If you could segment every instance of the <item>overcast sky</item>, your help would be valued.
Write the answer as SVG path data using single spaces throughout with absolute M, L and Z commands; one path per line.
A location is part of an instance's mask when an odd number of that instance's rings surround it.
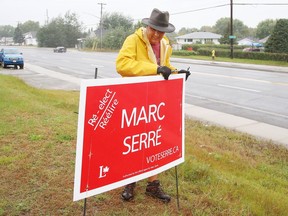
M 94 27 L 99 24 L 101 12 L 101 5 L 98 3 L 103 3 L 103 13 L 107 13 L 117 12 L 130 17 L 136 20 L 140 20 L 143 18 L 149 17 L 153 8 L 169 11 L 170 15 L 170 22 L 175 25 L 177 32 L 183 27 L 190 28 L 200 28 L 205 25 L 208 26 L 213 26 L 219 18 L 226 17 L 230 17 L 230 0 L 140 0 L 79 0 L 17 0 L 9 1 L 1 0 L 0 25 L 11 25 L 16 27 L 18 22 L 22 23 L 29 20 L 38 21 L 42 26 L 49 17 L 49 20 L 58 16 L 63 16 L 67 11 L 74 12 L 78 15 L 79 20 L 82 21 L 87 28 Z M 240 20 L 249 27 L 255 28 L 258 23 L 266 19 L 271 19 L 288 18 L 288 0 L 233 0 L 234 4 L 245 3 L 262 3 L 275 4 L 279 3 L 287 5 L 265 5 L 234 5 L 233 10 L 233 17 Z

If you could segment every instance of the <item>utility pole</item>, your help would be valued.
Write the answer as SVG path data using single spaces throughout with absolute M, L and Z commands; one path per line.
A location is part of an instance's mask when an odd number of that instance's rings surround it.
M 233 44 L 234 40 L 233 29 L 233 0 L 230 0 L 230 37 L 229 35 L 230 41 L 230 45 L 231 51 L 230 56 L 232 60 L 233 58 Z
M 102 39 L 103 33 L 102 28 L 103 30 L 102 16 L 103 12 L 102 14 L 103 5 L 107 5 L 104 3 L 97 3 L 101 5 L 100 21 L 100 48 L 102 51 Z
M 45 24 L 48 25 L 49 23 L 48 9 L 46 9 L 46 19 Z

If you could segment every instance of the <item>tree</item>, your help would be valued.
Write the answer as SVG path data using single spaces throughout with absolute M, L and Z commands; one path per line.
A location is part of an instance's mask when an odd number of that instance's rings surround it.
M 63 26 L 63 25 L 59 23 L 62 23 L 62 18 L 58 17 L 59 18 L 54 19 L 47 25 L 41 28 L 40 29 L 37 34 L 38 45 L 41 47 L 47 47 L 66 46 L 65 37 L 61 30 Z
M 103 47 L 110 49 L 120 49 L 122 45 L 124 40 L 126 39 L 127 35 L 126 31 L 123 27 L 119 26 L 117 28 L 111 29 L 106 33 L 104 38 L 103 41 Z
M 103 38 L 102 44 L 103 48 L 113 49 L 117 49 L 121 48 L 122 45 L 127 36 L 133 32 L 134 30 L 133 21 L 130 17 L 126 17 L 118 13 L 115 12 L 111 14 L 108 13 L 104 14 L 102 24 L 105 31 L 105 35 L 104 33 Z
M 15 28 L 13 26 L 9 25 L 3 25 L 5 26 L 0 26 L 0 37 L 13 37 L 15 30 Z
M 137 20 L 139 21 L 135 24 L 134 25 L 133 27 L 134 29 L 135 30 L 139 28 L 144 26 L 141 21 Z
M 243 38 L 249 36 L 249 29 L 245 24 L 244 26 L 243 22 L 237 19 L 233 19 L 233 35 L 237 37 L 235 38 Z M 226 35 L 228 30 L 229 34 L 229 36 L 231 31 L 230 26 L 230 18 L 226 17 L 227 18 L 220 18 L 213 27 L 214 30 L 215 28 L 215 32 L 224 36 L 225 35 Z
M 272 34 L 272 32 L 276 24 L 276 20 L 268 19 L 265 20 L 261 22 L 257 25 L 256 33 L 256 37 L 261 39 L 266 37 Z
M 268 39 L 265 45 L 265 50 L 266 52 L 277 53 L 288 53 L 288 19 L 279 19 L 276 23 L 275 27 L 271 35 Z
M 22 24 L 20 24 L 21 30 L 22 28 L 23 33 L 32 32 L 37 32 L 40 28 L 39 22 L 35 22 L 30 20 L 28 21 L 27 21 Z
M 21 28 L 19 23 L 15 29 L 13 39 L 14 43 L 22 44 L 24 42 L 24 38 L 22 29 Z
M 190 33 L 200 31 L 196 28 L 186 28 L 182 27 L 178 32 L 178 34 L 179 36 L 184 35 Z
M 230 44 L 231 43 L 231 39 L 229 37 L 230 33 L 228 31 L 223 35 L 222 36 L 219 40 L 219 43 L 222 44 Z M 233 40 L 233 41 L 235 45 L 235 40 Z
M 255 28 L 253 28 L 249 27 L 248 30 L 248 35 L 253 38 L 256 38 L 256 33 L 257 29 Z
M 119 13 L 115 12 L 113 13 L 106 13 L 103 15 L 103 19 L 102 24 L 104 29 L 108 30 L 111 29 L 115 29 L 119 27 L 121 27 L 126 30 L 131 30 L 131 29 L 133 26 L 133 19 L 129 17 L 126 17 Z
M 209 26 L 202 26 L 200 29 L 200 31 L 205 32 L 214 32 L 214 31 L 213 27 Z
M 37 34 L 38 43 L 40 47 L 54 47 L 58 46 L 73 47 L 77 44 L 77 38 L 81 38 L 82 34 L 81 32 L 82 28 L 82 24 L 80 24 L 75 13 L 72 13 L 72 14 L 68 11 L 63 18 L 60 16 L 54 19 L 48 24 L 41 28 L 40 29 Z
M 74 47 L 77 42 L 77 38 L 78 39 L 82 37 L 82 23 L 79 22 L 78 19 L 77 15 L 74 13 L 70 13 L 69 11 L 65 14 L 64 19 L 63 34 L 67 37 L 65 41 L 67 47 Z

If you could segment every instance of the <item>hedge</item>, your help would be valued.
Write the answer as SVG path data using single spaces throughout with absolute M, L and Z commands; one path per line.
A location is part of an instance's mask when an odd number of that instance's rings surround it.
M 214 45 L 216 44 L 184 44 L 186 45 L 182 45 L 182 50 L 191 50 L 191 47 L 193 51 L 198 51 L 198 49 L 205 48 L 212 50 L 213 49 L 217 50 L 221 49 L 221 50 L 223 49 L 230 50 L 230 45 L 228 44 Z M 248 46 L 233 45 L 235 46 L 233 46 L 235 50 L 240 49 L 238 50 L 243 50 L 243 49 Z
M 241 59 L 246 59 L 265 60 L 280 61 L 284 61 L 288 62 L 288 54 L 260 52 L 243 52 L 242 49 L 235 49 L 234 47 L 233 52 L 233 57 Z M 173 51 L 173 55 L 180 56 L 190 56 L 194 55 L 211 56 L 211 53 L 212 49 L 201 45 L 201 48 L 198 44 L 196 51 L 193 47 L 193 51 L 182 50 L 178 51 Z M 213 47 L 216 51 L 216 57 L 224 57 L 229 58 L 231 54 L 230 47 L 228 48 L 230 49 L 223 48 L 223 46 L 220 47 L 222 48 L 216 49 L 218 48 Z

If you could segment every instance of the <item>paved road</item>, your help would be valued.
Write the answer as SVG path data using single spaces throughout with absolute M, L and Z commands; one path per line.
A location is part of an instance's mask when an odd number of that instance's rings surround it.
M 189 104 L 186 104 L 186 113 L 192 118 L 231 128 L 239 131 L 251 134 L 261 138 L 270 139 L 278 143 L 288 146 L 288 129 L 286 128 L 264 123 L 258 120 L 240 117 L 237 115 L 220 112 L 216 110 Z M 1 70 L 1 73 L 15 75 L 25 80 L 29 84 L 38 88 L 52 89 L 79 90 L 80 82 L 81 78 L 73 75 L 59 72 L 39 66 L 33 64 L 33 61 L 25 64 L 25 70 Z M 282 67 L 276 67 L 260 66 L 240 64 L 213 62 L 176 59 L 172 59 L 174 64 L 189 64 L 206 66 L 211 64 L 229 68 L 247 68 L 251 70 L 271 71 L 283 73 L 288 73 L 288 68 Z M 279 83 L 286 88 L 285 97 L 287 96 L 287 89 L 286 82 Z M 279 108 L 284 108 L 286 112 L 288 107 L 287 107 L 286 105 Z M 194 72 L 194 75 L 202 72 Z M 287 105 L 287 98 L 285 98 L 285 102 Z M 217 74 L 217 76 L 221 76 L 221 74 Z M 286 120 L 283 124 L 287 124 Z M 91 78 L 91 73 L 88 78 Z M 287 118 L 285 115 L 283 119 Z M 203 77 L 203 74 L 199 75 Z
M 186 103 L 205 108 L 238 116 L 281 127 L 288 128 L 288 73 L 284 73 L 287 68 L 280 68 L 259 66 L 255 66 L 251 65 L 248 67 L 242 64 L 223 63 L 191 60 L 174 58 L 171 63 L 179 68 L 186 68 L 190 66 L 192 74 L 186 83 L 186 88 L 185 97 Z M 90 79 L 94 77 L 94 73 L 96 66 L 98 69 L 98 78 L 108 78 L 121 77 L 116 73 L 115 66 L 115 60 L 118 53 L 96 52 L 80 52 L 76 50 L 70 50 L 66 53 L 54 53 L 51 48 L 22 47 L 25 59 L 26 65 L 33 65 L 36 72 L 43 69 L 42 74 L 45 73 L 49 76 L 47 88 L 62 87 L 66 89 L 72 88 L 73 89 L 77 88 L 70 83 L 62 81 L 71 76 L 71 80 L 75 80 L 75 78 Z M 45 87 L 39 76 L 38 85 Z M 59 79 L 51 80 L 55 76 L 61 78 L 59 83 Z M 36 69 L 39 65 L 41 68 Z M 24 68 L 29 69 L 29 67 Z

